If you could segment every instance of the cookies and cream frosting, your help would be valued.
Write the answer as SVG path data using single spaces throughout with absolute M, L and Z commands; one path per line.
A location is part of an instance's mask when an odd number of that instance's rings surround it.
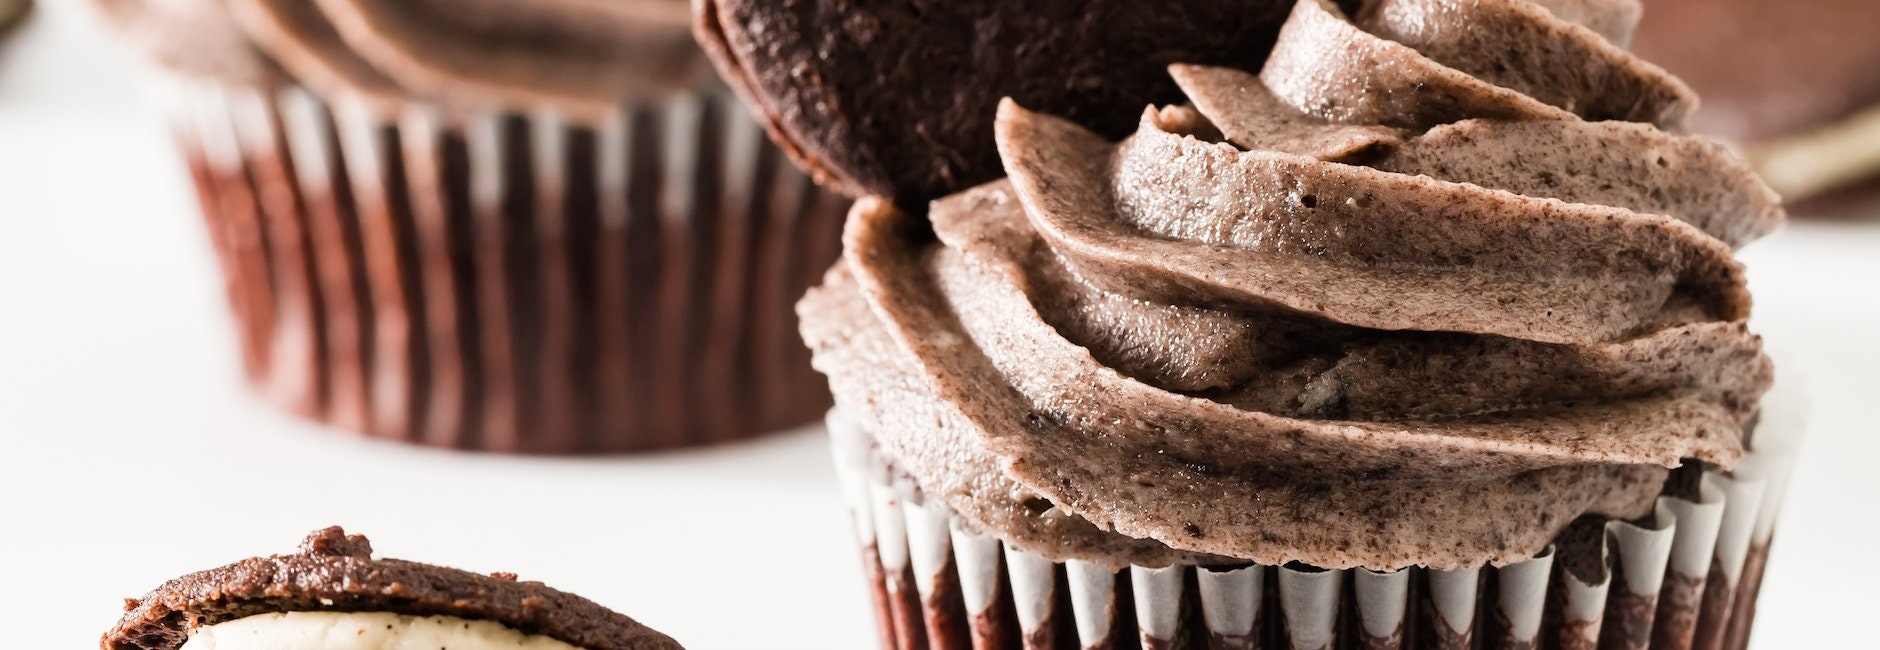
M 1647 513 L 1669 470 L 1690 459 L 1726 468 L 1735 462 L 1773 370 L 1745 323 L 1751 303 L 1733 249 L 1777 227 L 1784 217 L 1776 196 L 1721 145 L 1679 133 L 1696 100 L 1682 83 L 1622 50 L 1637 7 L 1611 0 L 1381 0 L 1349 15 L 1327 0 L 1301 0 L 1260 74 L 1190 65 L 1170 69 L 1193 104 L 1146 110 L 1137 133 L 1120 143 L 1006 102 L 994 129 L 1008 178 L 933 202 L 930 238 L 918 218 L 866 199 L 850 214 L 844 259 L 800 305 L 804 335 L 844 410 L 859 418 L 883 457 L 922 493 L 1016 546 L 1050 557 L 1150 566 L 1179 562 L 1300 562 L 1327 568 L 1468 567 L 1527 559 L 1578 516 L 1633 517 Z

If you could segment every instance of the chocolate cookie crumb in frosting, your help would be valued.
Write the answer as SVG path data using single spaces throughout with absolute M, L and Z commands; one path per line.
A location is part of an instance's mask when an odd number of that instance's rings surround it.
M 668 637 L 586 599 L 534 582 L 518 582 L 513 574 L 482 575 L 455 569 L 394 559 L 373 559 L 370 541 L 334 526 L 310 534 L 294 554 L 253 558 L 171 580 L 140 599 L 126 599 L 127 614 L 101 639 L 104 650 L 180 650 L 201 630 L 264 616 L 240 627 L 248 636 L 263 632 L 274 623 L 292 624 L 309 621 L 319 624 L 365 621 L 390 624 L 420 634 L 440 634 L 438 620 L 462 620 L 461 629 L 471 629 L 543 648 L 571 646 L 585 650 L 650 650 L 682 647 Z M 529 640 L 536 636 L 565 646 Z

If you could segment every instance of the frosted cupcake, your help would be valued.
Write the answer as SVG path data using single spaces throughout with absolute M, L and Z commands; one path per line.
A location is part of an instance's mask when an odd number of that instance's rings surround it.
M 925 223 L 883 201 L 862 200 L 849 215 L 844 258 L 799 306 L 804 336 L 837 396 L 829 422 L 878 599 L 884 644 L 899 647 L 1475 647 L 1734 647 L 1744 643 L 1797 423 L 1793 412 L 1765 398 L 1774 370 L 1745 324 L 1750 302 L 1733 250 L 1778 227 L 1785 216 L 1774 193 L 1720 144 L 1678 133 L 1696 100 L 1681 82 L 1619 48 L 1632 24 L 1622 2 L 1382 0 L 1348 14 L 1329 1 L 1300 0 L 1260 73 L 1180 64 L 1169 69 L 1191 104 L 1150 108 L 1122 143 L 1007 101 L 993 128 L 1007 178 L 932 202 Z
M 1639 25 L 1636 50 L 1689 82 L 1706 100 L 1690 122 L 1694 130 L 1731 139 L 1774 189 L 1784 196 L 1796 214 L 1811 216 L 1871 214 L 1880 201 L 1880 112 L 1880 68 L 1872 64 L 1880 55 L 1880 4 L 1858 0 L 1809 0 L 1775 3 L 1752 0 L 1655 0 Z
M 303 415 L 384 438 L 498 452 L 582 453 L 666 448 L 738 438 L 812 421 L 829 403 L 794 336 L 790 304 L 835 256 L 843 201 L 794 170 L 715 80 L 691 38 L 684 2 L 401 2 L 243 0 L 97 1 L 166 71 L 176 125 L 228 283 L 249 378 L 270 399 Z

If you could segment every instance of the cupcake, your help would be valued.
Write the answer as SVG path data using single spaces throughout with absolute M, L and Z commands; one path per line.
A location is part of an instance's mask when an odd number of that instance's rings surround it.
M 1679 80 L 1622 49 L 1636 17 L 1620 3 L 1384 0 L 1346 10 L 1326 0 L 1298 1 L 1262 68 L 1170 65 L 1186 103 L 1149 107 L 1122 141 L 1008 99 L 992 128 L 1005 178 L 933 200 L 924 217 L 880 198 L 858 201 L 844 230 L 844 258 L 799 305 L 803 334 L 837 398 L 828 422 L 874 590 L 884 647 L 1531 647 L 1722 648 L 1745 644 L 1798 424 L 1794 409 L 1767 397 L 1775 371 L 1746 322 L 1751 303 L 1733 250 L 1777 228 L 1786 218 L 1775 193 L 1721 144 L 1682 133 L 1697 97 Z
M 1706 99 L 1692 119 L 1692 128 L 1736 140 L 1772 186 L 1791 201 L 1810 199 L 1798 209 L 1804 213 L 1831 213 L 1850 206 L 1872 205 L 1880 184 L 1880 65 L 1880 4 L 1861 0 L 1793 0 L 1785 3 L 1750 0 L 1653 0 L 1640 23 L 1634 49 L 1686 80 Z
M 396 559 L 375 559 L 368 539 L 332 527 L 309 534 L 297 553 L 249 559 L 172 579 L 140 599 L 126 599 L 126 615 L 101 638 L 103 650 L 251 650 L 308 649 L 407 650 L 448 648 L 517 648 L 533 650 L 645 650 L 682 648 L 669 637 L 587 599 L 505 573 L 483 574 Z
M 96 0 L 107 15 L 158 62 L 178 133 L 227 282 L 248 377 L 267 398 L 304 416 L 384 438 L 464 449 L 541 453 L 618 452 L 710 443 L 813 422 L 830 403 L 795 336 L 791 303 L 835 257 L 845 199 L 821 190 L 790 165 L 718 81 L 690 37 L 686 7 L 678 0 L 495 3 L 242 0 Z

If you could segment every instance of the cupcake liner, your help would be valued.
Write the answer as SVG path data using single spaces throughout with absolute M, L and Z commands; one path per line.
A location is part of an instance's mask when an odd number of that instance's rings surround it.
M 1735 473 L 1705 472 L 1688 495 L 1661 495 L 1652 513 L 1638 521 L 1606 521 L 1578 569 L 1552 546 L 1530 560 L 1501 567 L 1440 571 L 1416 568 L 1382 573 L 1363 569 L 1327 570 L 1294 565 L 1127 567 L 1120 570 L 1076 559 L 1053 561 L 973 530 L 972 525 L 898 481 L 855 421 L 838 409 L 830 411 L 828 426 L 876 601 L 882 648 L 1293 648 L 1742 648 L 1746 643 L 1757 587 L 1793 453 L 1792 442 L 1803 426 L 1787 396 L 1771 395 L 1750 452 Z
M 298 87 L 258 89 L 195 79 L 170 79 L 168 104 L 226 280 L 249 379 L 267 398 L 299 414 L 380 437 L 457 448 L 536 453 L 611 452 L 701 444 L 804 424 L 828 407 L 828 397 L 795 335 L 793 302 L 837 256 L 845 199 L 821 190 L 788 164 L 734 99 L 712 89 L 630 105 L 600 124 L 571 123 L 551 111 L 450 113 L 422 104 L 391 106 L 353 96 L 323 100 Z
M 1756 606 L 1776 527 L 1786 496 L 1800 445 L 1807 430 L 1808 403 L 1797 384 L 1788 384 L 1776 388 L 1768 402 L 1781 408 L 1764 408 L 1761 426 L 1749 443 L 1754 452 L 1746 456 L 1732 473 L 1740 479 L 1759 480 L 1765 484 L 1742 553 L 1742 564 L 1735 574 L 1735 588 L 1728 594 L 1729 608 L 1717 606 L 1710 608 L 1721 618 L 1726 610 L 1728 621 L 1721 641 L 1713 645 L 1699 645 L 1704 648 L 1718 647 L 1737 650 L 1747 648 L 1756 610 Z M 1720 541 L 1719 546 L 1729 553 L 1736 550 Z M 1700 625 L 1708 626 L 1714 619 L 1707 615 Z

